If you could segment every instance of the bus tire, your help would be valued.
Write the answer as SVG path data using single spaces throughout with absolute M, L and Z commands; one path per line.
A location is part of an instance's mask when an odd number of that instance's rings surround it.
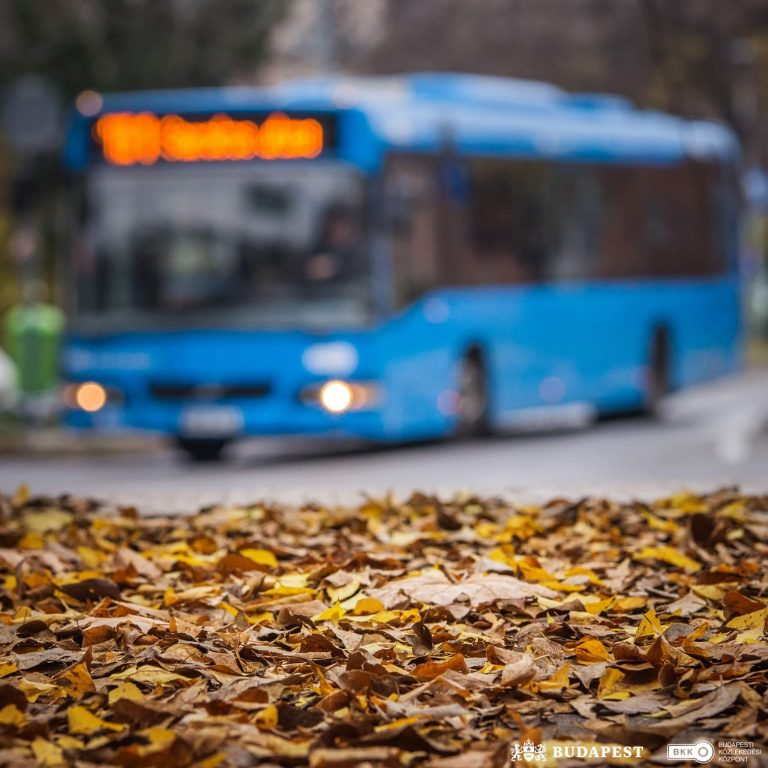
M 669 340 L 669 335 L 666 329 L 658 326 L 653 332 L 649 346 L 645 394 L 643 410 L 648 415 L 656 418 L 659 414 L 659 407 L 662 400 L 671 390 L 671 348 Z
M 459 372 L 457 418 L 456 434 L 462 438 L 474 438 L 486 436 L 490 433 L 489 410 L 489 400 L 486 370 L 481 353 L 475 347 L 463 357 Z
M 176 438 L 176 447 L 190 460 L 194 462 L 213 462 L 221 460 L 223 452 L 229 441 L 225 439 L 201 438 L 186 438 L 180 436 Z

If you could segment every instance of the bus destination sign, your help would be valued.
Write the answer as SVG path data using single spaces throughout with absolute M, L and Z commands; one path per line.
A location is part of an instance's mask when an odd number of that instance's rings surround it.
M 245 117 L 216 114 L 202 118 L 170 114 L 117 112 L 103 115 L 93 123 L 92 136 L 98 151 L 107 163 L 117 166 L 153 165 L 159 162 L 189 162 L 300 159 L 315 158 L 330 148 L 334 138 L 334 127 L 330 116 L 291 116 L 278 112 Z

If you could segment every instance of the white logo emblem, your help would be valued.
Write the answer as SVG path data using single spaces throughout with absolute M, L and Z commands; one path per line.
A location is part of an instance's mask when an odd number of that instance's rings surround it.
M 671 744 L 667 746 L 667 760 L 694 760 L 701 764 L 711 761 L 715 753 L 714 746 L 708 741 L 702 740 L 692 744 Z
M 510 747 L 509 757 L 512 762 L 516 762 L 522 760 L 527 762 L 538 761 L 542 761 L 546 760 L 546 745 L 542 743 L 535 745 L 531 739 L 527 739 L 521 746 L 518 742 L 513 742 Z

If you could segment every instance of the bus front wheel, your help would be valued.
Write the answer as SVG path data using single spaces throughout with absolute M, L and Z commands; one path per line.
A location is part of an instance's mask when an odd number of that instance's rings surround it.
M 472 351 L 463 358 L 459 372 L 458 393 L 457 433 L 459 437 L 481 437 L 490 433 L 488 407 L 489 403 L 486 371 L 480 353 Z
M 176 439 L 176 447 L 185 454 L 188 459 L 195 462 L 214 462 L 221 459 L 223 452 L 229 441 L 225 439 L 197 438 L 187 438 L 178 436 Z

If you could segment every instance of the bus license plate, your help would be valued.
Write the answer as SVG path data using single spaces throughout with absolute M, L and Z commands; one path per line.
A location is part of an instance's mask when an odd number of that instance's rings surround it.
M 182 412 L 180 423 L 180 430 L 183 436 L 202 437 L 226 437 L 235 435 L 242 430 L 243 422 L 243 415 L 240 409 L 227 406 L 196 406 L 187 408 Z

